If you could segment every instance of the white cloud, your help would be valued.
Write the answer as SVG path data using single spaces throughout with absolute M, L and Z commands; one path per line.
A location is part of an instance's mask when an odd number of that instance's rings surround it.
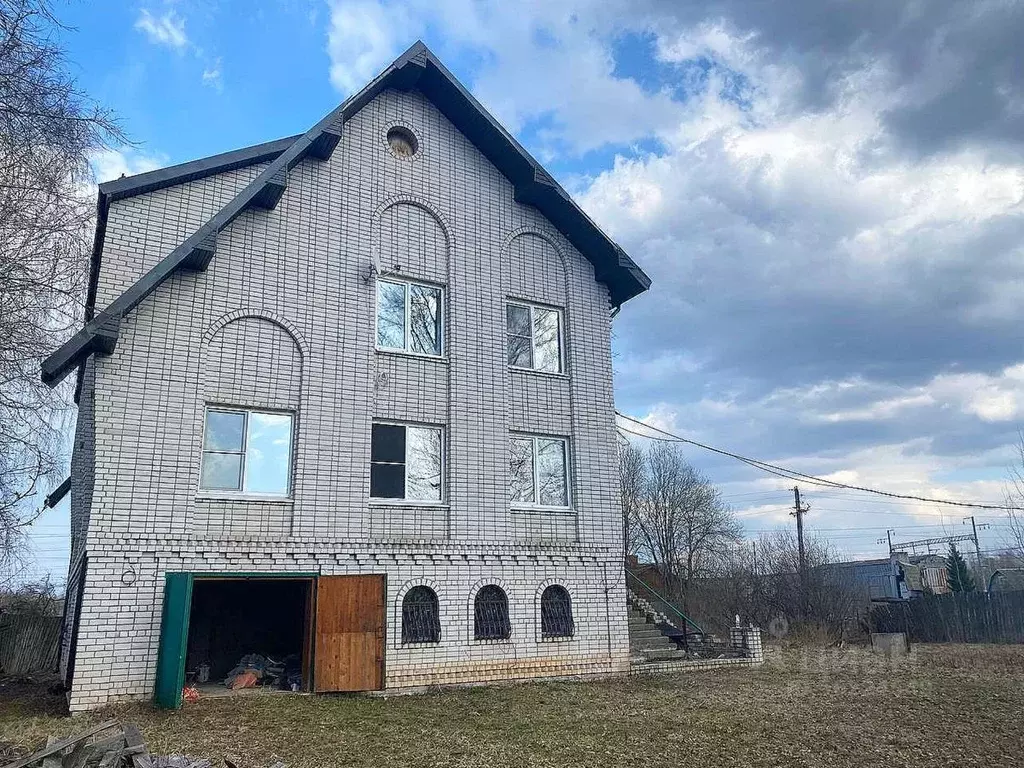
M 150 41 L 156 44 L 165 45 L 178 50 L 183 50 L 189 42 L 185 29 L 185 20 L 177 15 L 172 8 L 158 16 L 154 16 L 148 9 L 142 8 L 134 26 L 145 34 Z
M 202 81 L 203 85 L 210 87 L 219 93 L 223 90 L 223 85 L 221 67 L 221 59 L 219 56 L 214 62 L 205 68 L 202 74 Z
M 613 35 L 629 27 L 642 29 L 643 21 L 628 23 L 620 17 L 610 24 L 603 4 L 557 0 L 541 4 L 508 3 L 497 0 L 417 0 L 401 5 L 383 0 L 330 0 L 331 18 L 328 34 L 331 82 L 345 95 L 363 86 L 416 38 L 426 36 L 434 28 L 444 30 L 444 48 L 438 51 L 442 56 L 468 53 L 481 61 L 471 86 L 475 95 L 511 130 L 516 131 L 532 121 L 543 122 L 542 138 L 553 151 L 583 152 L 610 143 L 627 143 L 673 129 L 681 108 L 667 91 L 647 92 L 634 80 L 617 74 L 612 48 Z
M 382 4 L 373 0 L 338 0 L 332 2 L 328 38 L 328 52 L 331 60 L 330 77 L 332 84 L 345 95 L 349 95 L 362 87 L 400 52 L 400 48 L 409 44 L 418 27 L 402 7 Z
M 110 149 L 93 154 L 90 161 L 97 182 L 101 183 L 119 178 L 123 176 L 129 176 L 157 169 L 167 164 L 167 157 L 141 154 L 131 149 L 116 150 Z

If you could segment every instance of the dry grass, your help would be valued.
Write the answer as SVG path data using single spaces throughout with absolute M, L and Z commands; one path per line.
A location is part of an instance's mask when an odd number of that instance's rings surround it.
M 771 655 L 765 667 L 591 683 L 545 683 L 442 691 L 420 696 L 373 698 L 358 696 L 254 696 L 200 701 L 177 712 L 162 712 L 142 704 L 119 706 L 71 720 L 54 716 L 55 699 L 29 686 L 0 686 L 0 739 L 24 749 L 43 743 L 47 734 L 66 735 L 109 715 L 138 723 L 154 753 L 184 752 L 214 758 L 238 756 L 240 765 L 262 768 L 281 758 L 289 766 L 625 766 L 921 766 L 1017 766 L 1024 758 L 1024 646 L 935 646 L 917 648 L 910 658 L 895 663 L 856 648 L 841 651 L 789 650 Z

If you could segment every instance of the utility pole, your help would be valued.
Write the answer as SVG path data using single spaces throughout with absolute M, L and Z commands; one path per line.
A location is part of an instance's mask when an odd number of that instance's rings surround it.
M 972 535 L 976 550 L 976 559 L 978 572 L 981 582 L 982 591 L 987 591 L 987 580 L 982 562 L 981 553 L 977 530 L 977 526 L 974 515 L 963 519 L 963 524 L 970 520 L 972 527 Z
M 807 602 L 807 577 L 806 558 L 803 528 L 803 516 L 810 507 L 801 503 L 799 487 L 794 485 L 794 512 L 789 513 L 796 517 L 797 526 L 799 569 L 801 612 L 806 612 Z

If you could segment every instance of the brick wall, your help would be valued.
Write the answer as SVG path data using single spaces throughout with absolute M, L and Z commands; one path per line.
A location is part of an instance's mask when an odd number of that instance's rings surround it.
M 385 91 L 346 124 L 343 139 L 329 162 L 305 161 L 290 172 L 288 189 L 275 210 L 244 212 L 218 239 L 218 252 L 205 273 L 175 275 L 125 318 L 115 354 L 95 361 L 95 436 L 90 438 L 87 418 L 80 433 L 95 451 L 95 485 L 89 502 L 82 468 L 73 485 L 73 510 L 88 509 L 89 562 L 71 707 L 77 710 L 152 691 L 165 571 L 386 573 L 388 581 L 387 687 L 626 669 L 628 659 L 616 467 L 608 298 L 591 265 L 534 208 L 514 202 L 511 184 L 421 94 Z M 296 421 L 293 493 L 288 503 L 197 499 L 204 403 L 294 409 Z M 111 205 L 98 294 L 99 308 L 117 296 L 259 172 L 251 167 L 120 201 Z M 373 418 L 437 423 L 447 430 L 446 503 L 429 506 L 369 502 L 369 435 Z M 435 359 L 374 351 L 375 286 L 369 270 L 374 251 L 386 269 L 400 264 L 400 275 L 445 285 L 444 357 Z M 572 512 L 514 512 L 508 502 L 509 431 L 553 433 L 571 438 Z M 564 310 L 566 374 L 510 371 L 506 360 L 505 301 L 508 296 L 556 305 Z M 418 582 L 436 583 L 442 614 L 442 640 L 439 646 L 401 648 L 396 616 L 400 590 Z M 506 643 L 476 643 L 466 629 L 472 589 L 495 579 L 508 588 L 514 634 Z M 537 589 L 555 581 L 572 593 L 577 632 L 572 641 L 540 641 Z M 421 151 L 404 160 L 388 152 L 384 135 L 397 121 L 416 132 Z

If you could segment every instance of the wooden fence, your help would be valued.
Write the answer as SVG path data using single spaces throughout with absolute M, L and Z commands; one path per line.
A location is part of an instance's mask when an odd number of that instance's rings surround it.
M 0 617 L 0 673 L 12 675 L 22 675 L 56 671 L 58 662 L 58 648 L 60 637 L 62 620 L 60 616 L 52 616 L 28 614 L 9 614 Z
M 1000 593 L 987 593 L 981 592 L 934 595 L 898 602 L 873 604 L 869 619 L 873 632 L 906 632 L 911 641 L 922 642 L 989 643 L 1024 643 L 1024 591 Z

